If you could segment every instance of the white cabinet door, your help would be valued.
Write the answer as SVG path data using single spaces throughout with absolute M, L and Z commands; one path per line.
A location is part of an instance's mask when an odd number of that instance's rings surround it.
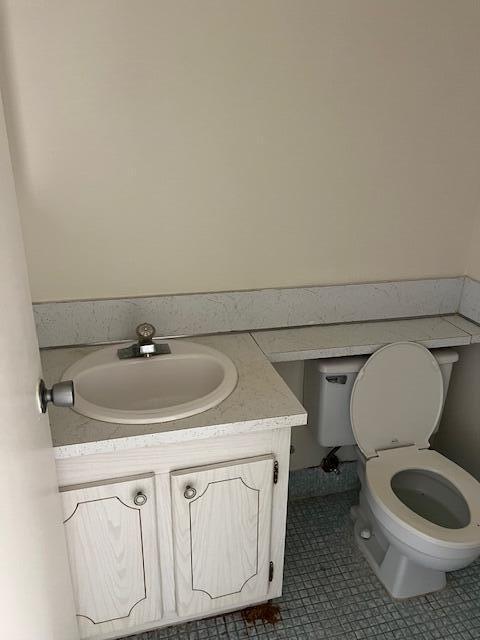
M 269 580 L 271 516 L 273 483 L 274 459 L 272 454 L 258 457 L 178 471 L 171 473 L 176 596 L 178 614 L 182 616 L 202 614 L 215 610 L 267 599 Z
M 106 633 L 125 630 L 132 626 L 160 619 L 162 614 L 158 555 L 157 550 L 157 531 L 154 476 L 150 475 L 121 480 L 99 485 L 92 484 L 63 489 L 64 524 L 68 548 L 80 634 L 83 639 Z

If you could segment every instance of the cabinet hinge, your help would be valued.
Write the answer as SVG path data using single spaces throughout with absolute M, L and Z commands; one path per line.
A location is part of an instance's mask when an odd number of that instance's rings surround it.
M 279 465 L 278 461 L 275 461 L 273 467 L 273 483 L 276 484 L 277 484 L 278 480 L 279 469 Z
M 269 582 L 272 582 L 274 574 L 274 563 L 271 561 L 270 560 L 269 567 Z

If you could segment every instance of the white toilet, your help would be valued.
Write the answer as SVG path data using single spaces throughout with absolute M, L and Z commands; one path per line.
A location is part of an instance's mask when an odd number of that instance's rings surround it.
M 410 342 L 399 342 L 383 347 L 366 360 L 362 358 L 358 375 L 349 358 L 353 376 L 345 372 L 346 363 L 339 371 L 340 362 L 316 361 L 307 365 L 305 383 L 305 404 L 311 415 L 309 423 L 315 430 L 320 445 L 329 446 L 357 443 L 361 486 L 359 505 L 352 509 L 356 542 L 376 574 L 391 595 L 396 598 L 406 598 L 441 589 L 446 583 L 445 572 L 461 568 L 472 562 L 480 553 L 480 483 L 464 470 L 438 453 L 429 449 L 429 439 L 438 426 L 452 366 L 458 356 L 449 350 L 450 355 L 434 357 L 424 346 Z M 350 408 L 350 421 L 345 420 L 348 404 Z

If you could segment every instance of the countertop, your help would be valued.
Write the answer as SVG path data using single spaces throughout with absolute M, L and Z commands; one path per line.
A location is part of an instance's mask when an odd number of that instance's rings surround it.
M 236 366 L 238 373 L 238 383 L 233 393 L 218 406 L 193 416 L 168 422 L 144 425 L 114 424 L 94 420 L 81 415 L 72 410 L 60 408 L 50 405 L 49 412 L 54 450 L 56 459 L 169 443 L 240 433 L 254 432 L 269 429 L 305 425 L 307 413 L 248 333 L 193 337 L 194 342 L 215 348 L 229 356 Z M 48 349 L 41 352 L 44 375 L 47 386 L 59 381 L 64 371 L 75 361 L 101 346 L 92 347 Z
M 333 357 L 370 354 L 386 344 L 399 341 L 415 341 L 429 348 L 461 346 L 480 341 L 480 326 L 458 315 L 450 315 L 400 320 L 378 321 L 313 326 L 284 329 L 256 331 L 251 334 L 271 362 L 281 362 Z
M 403 340 L 419 342 L 428 348 L 453 347 L 480 342 L 480 326 L 458 315 L 449 315 L 399 320 L 377 321 L 313 326 L 188 338 L 202 344 L 215 348 L 229 356 L 237 367 L 239 379 L 234 392 L 218 406 L 193 416 L 168 422 L 144 425 L 112 424 L 91 419 L 70 410 L 50 406 L 49 411 L 54 450 L 56 459 L 140 447 L 277 428 L 306 425 L 306 411 L 270 363 L 332 357 L 370 354 L 386 344 Z M 67 367 L 80 358 L 101 346 L 46 349 L 41 352 L 45 380 L 48 386 L 59 380 Z

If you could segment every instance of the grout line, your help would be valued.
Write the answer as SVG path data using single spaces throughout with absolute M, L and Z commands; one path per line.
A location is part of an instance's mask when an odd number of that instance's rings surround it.
M 459 313 L 462 305 L 463 297 L 465 288 L 466 278 L 469 277 L 464 275 L 462 279 L 461 291 L 460 293 L 459 300 L 458 309 L 457 313 Z
M 446 318 L 445 319 L 445 320 L 459 331 L 461 331 L 466 335 L 470 336 L 470 342 L 467 344 L 471 344 L 472 342 L 473 336 L 474 335 L 469 332 L 468 332 L 463 328 L 460 327 L 450 320 Z

